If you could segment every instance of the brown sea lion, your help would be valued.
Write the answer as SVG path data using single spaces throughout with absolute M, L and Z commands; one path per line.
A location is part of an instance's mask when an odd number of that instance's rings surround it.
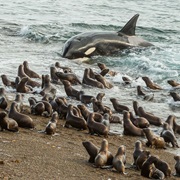
M 95 87 L 103 89 L 104 87 L 104 85 L 100 82 L 90 77 L 90 69 L 87 68 L 84 70 L 83 81 L 82 80 L 83 84 L 89 85 Z
M 176 133 L 180 134 L 180 125 L 178 125 L 176 121 L 176 117 L 174 115 L 170 115 L 167 119 L 166 121 L 170 126 L 172 129 L 169 130 L 172 130 L 173 128 L 174 133 Z
M 101 101 L 102 103 L 102 100 L 105 95 L 105 93 L 101 92 L 102 93 L 98 93 L 96 97 L 97 101 Z
M 108 141 L 106 139 L 102 139 L 104 140 L 102 141 L 100 149 L 96 157 L 95 158 L 95 166 L 98 167 L 102 167 L 106 165 L 112 165 L 113 158 L 113 154 L 112 156 L 111 152 L 109 152 L 108 147 Z
M 8 87 L 12 87 L 14 89 L 16 88 L 16 84 L 15 81 L 10 81 L 4 73 L 2 76 L 1 74 L 2 81 L 4 85 Z
M 94 119 L 95 114 L 94 113 L 90 113 L 87 120 L 87 124 L 89 131 L 90 134 L 94 134 L 95 133 L 99 135 L 103 135 L 104 137 L 108 137 L 109 128 L 105 125 L 99 122 L 96 122 Z
M 179 146 L 176 138 L 173 131 L 169 130 L 169 128 L 170 128 L 168 123 L 164 123 L 163 125 L 163 129 L 161 133 L 160 132 L 160 136 L 164 138 L 165 142 L 173 144 L 172 145 L 172 147 L 178 147 L 179 149 Z
M 18 132 L 19 129 L 18 124 L 14 119 L 8 118 L 7 113 L 5 112 L 0 112 L 0 125 L 2 132 L 4 129 L 9 131 Z
M 139 112 L 138 111 L 139 105 L 137 101 L 133 101 L 133 108 L 136 116 L 140 116 Z
M 107 66 L 103 63 L 97 63 L 98 67 L 102 70 L 107 69 Z M 118 73 L 117 72 L 110 70 L 109 70 L 108 74 L 111 76 L 114 76 Z
M 56 125 L 58 121 L 58 114 L 59 113 L 55 112 L 52 114 L 52 117 L 47 125 L 45 130 L 46 134 L 50 135 L 54 135 L 56 132 Z
M 83 120 L 85 119 L 74 115 L 73 110 L 73 105 L 69 104 L 68 107 L 67 115 L 66 116 L 66 120 L 65 127 L 69 127 L 69 125 L 80 130 L 82 129 L 83 130 L 87 129 L 87 124 L 85 120 Z
M 118 149 L 118 150 L 116 154 L 113 159 L 113 167 L 116 169 L 118 173 L 126 174 L 125 171 L 126 156 L 126 149 L 124 145 L 121 145 Z
M 0 108 L 5 110 L 7 108 L 8 104 L 7 98 L 5 93 L 5 89 L 4 88 L 0 88 Z
M 122 79 L 126 85 L 129 84 L 131 84 L 132 81 L 127 77 L 126 76 L 122 76 Z
M 145 94 L 142 90 L 141 86 L 137 86 L 137 95 L 140 96 L 144 96 Z
M 123 131 L 124 135 L 140 136 L 144 136 L 144 134 L 143 130 L 139 128 L 134 125 L 133 124 L 130 120 L 130 113 L 128 111 L 124 111 L 123 114 L 123 125 L 124 129 Z
M 50 75 L 51 81 L 52 83 L 61 85 L 62 83 L 56 74 L 57 70 L 56 67 L 50 67 Z
M 68 110 L 68 105 L 60 98 L 56 98 L 55 100 L 58 105 L 58 107 L 57 111 L 59 115 L 60 118 L 62 119 L 66 119 L 66 117 Z
M 82 84 L 80 80 L 77 76 L 78 75 L 73 74 L 75 73 L 69 73 L 57 72 L 55 73 L 58 78 L 62 81 L 65 80 L 69 81 L 72 85 Z
M 120 113 L 123 113 L 123 111 L 129 111 L 129 108 L 127 106 L 120 104 L 119 103 L 117 99 L 115 98 L 110 98 L 110 102 L 111 101 L 113 106 L 115 110 L 116 111 Z
M 122 124 L 122 121 L 119 116 L 115 115 L 111 115 L 108 113 L 106 113 L 103 115 L 105 119 L 108 119 L 110 123 L 118 123 Z
M 109 69 L 104 69 L 100 71 L 102 72 L 98 73 L 104 77 L 107 73 L 108 75 Z
M 92 98 L 96 98 L 94 96 L 90 95 L 86 95 L 84 91 L 79 91 L 79 99 L 82 103 L 86 104 L 86 105 L 91 103 L 92 102 Z
M 164 122 L 168 123 L 169 126 L 167 126 L 168 130 L 172 131 L 173 133 L 174 131 L 174 122 L 175 116 L 173 115 L 169 115 L 166 121 Z
M 152 163 L 150 166 L 150 171 L 149 178 L 154 179 L 165 179 L 165 176 L 163 172 L 156 168 L 154 164 Z
M 151 153 L 147 150 L 143 150 L 139 155 L 136 160 L 135 163 L 136 167 L 138 170 L 142 169 L 142 166 L 145 161 L 149 158 L 150 154 Z
M 174 80 L 168 80 L 167 83 L 171 85 L 173 87 L 180 87 L 180 83 L 179 83 Z
M 95 77 L 96 80 L 100 82 L 104 85 L 104 87 L 109 89 L 113 88 L 113 85 L 109 82 L 106 80 L 106 78 L 99 74 L 96 74 Z
M 31 89 L 28 85 L 27 87 L 28 77 L 23 77 L 17 85 L 16 87 L 16 91 L 22 93 L 32 93 L 32 87 Z M 15 79 L 18 81 L 17 79 L 18 77 Z
M 25 74 L 26 74 L 31 78 L 39 78 L 40 79 L 41 78 L 40 75 L 39 75 L 35 72 L 30 69 L 29 66 L 28 62 L 26 61 L 23 62 L 24 70 Z
M 174 161 L 175 159 L 176 163 L 174 167 L 176 171 L 175 175 L 179 177 L 180 177 L 180 156 L 176 156 L 178 155 L 174 156 Z
M 23 95 L 19 93 L 17 93 L 14 101 L 18 104 L 17 110 L 19 111 L 17 112 L 22 112 L 23 110 Z
M 144 128 L 143 130 L 145 134 L 148 141 L 146 143 L 147 146 L 149 147 L 149 146 L 153 148 L 161 148 L 165 149 L 165 142 L 163 138 L 156 135 L 148 128 Z
M 157 126 L 161 126 L 163 124 L 161 119 L 158 117 L 149 113 L 145 112 L 143 108 L 141 107 L 139 107 L 138 110 L 138 114 L 140 114 L 140 116 L 146 118 L 149 122 L 149 123 Z
M 28 128 L 34 128 L 35 125 L 34 124 L 33 120 L 28 116 L 24 114 L 19 113 L 17 110 L 17 108 L 18 104 L 16 102 L 12 102 L 9 113 L 9 118 L 11 118 L 15 120 L 18 124 L 19 127 Z
M 61 66 L 59 62 L 56 62 L 55 65 L 56 68 L 58 68 L 62 69 L 64 73 L 72 73 L 72 69 L 68 67 Z
M 142 77 L 142 78 L 146 84 L 146 86 L 150 88 L 150 89 L 157 90 L 162 90 L 162 88 L 158 85 L 152 82 L 149 78 L 150 77 Z
M 175 102 L 178 101 L 180 101 L 180 96 L 175 92 L 170 92 L 170 94 Z
M 99 151 L 99 148 L 92 143 L 93 142 L 87 141 L 83 141 L 82 143 L 88 153 L 90 157 L 88 161 L 88 162 L 93 163 L 95 162 L 95 158 L 97 155 Z
M 133 165 L 136 165 L 136 161 L 138 157 L 142 152 L 143 151 L 142 146 L 142 144 L 140 140 L 137 140 L 135 143 L 135 147 L 133 153 L 133 158 L 134 160 Z

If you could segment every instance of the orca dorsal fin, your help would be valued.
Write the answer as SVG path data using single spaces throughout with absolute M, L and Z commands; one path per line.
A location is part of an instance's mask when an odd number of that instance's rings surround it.
M 135 32 L 137 20 L 139 16 L 139 14 L 135 14 L 125 25 L 120 31 L 117 32 L 120 33 L 121 33 L 131 36 L 135 35 Z

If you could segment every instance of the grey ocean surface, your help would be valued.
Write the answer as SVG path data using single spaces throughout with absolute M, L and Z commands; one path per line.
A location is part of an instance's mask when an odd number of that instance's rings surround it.
M 180 82 L 179 74 L 180 70 L 180 15 L 179 10 L 180 0 L 165 1 L 161 0 L 153 0 L 149 1 L 137 0 L 136 1 L 114 0 L 109 1 L 105 0 L 88 1 L 78 0 L 74 1 L 70 0 L 33 0 L 29 1 L 19 0 L 8 0 L 4 1 L 0 0 L 0 74 L 5 74 L 11 79 L 16 79 L 18 66 L 25 60 L 28 61 L 31 68 L 41 74 L 49 74 L 49 67 L 58 61 L 63 65 L 71 67 L 81 79 L 85 67 L 91 67 L 93 70 L 98 71 L 96 62 L 100 62 L 105 63 L 109 68 L 121 73 L 115 77 L 110 79 L 116 86 L 110 90 L 103 90 L 106 94 L 105 102 L 110 105 L 109 97 L 117 97 L 123 103 L 132 108 L 132 100 L 137 100 L 146 110 L 150 111 L 159 116 L 165 121 L 170 114 L 175 114 L 180 124 L 180 103 L 174 103 L 172 99 L 169 95 L 171 88 L 167 83 L 167 79 L 173 79 Z M 63 45 L 67 39 L 81 32 L 96 31 L 119 31 L 132 16 L 138 12 L 140 15 L 137 24 L 136 34 L 147 40 L 155 45 L 155 47 L 140 51 L 135 51 L 125 52 L 118 56 L 100 57 L 94 57 L 90 60 L 90 64 L 78 64 L 71 60 L 61 58 L 61 54 Z M 128 75 L 133 79 L 143 76 L 148 76 L 154 81 L 161 85 L 165 90 L 158 92 L 154 92 L 155 96 L 154 102 L 147 102 L 136 98 L 136 87 L 139 82 L 143 86 L 145 86 L 142 81 L 134 82 L 131 87 L 121 85 L 122 79 L 122 74 Z M 89 94 L 96 94 L 101 91 L 95 88 L 86 88 L 85 91 Z M 59 95 L 65 95 L 62 87 L 58 87 L 58 91 Z M 119 126 L 114 126 L 113 130 L 119 132 Z M 156 132 L 161 130 L 154 127 Z M 0 82 L 1 87 L 3 82 Z M 80 85 L 78 88 L 81 89 Z

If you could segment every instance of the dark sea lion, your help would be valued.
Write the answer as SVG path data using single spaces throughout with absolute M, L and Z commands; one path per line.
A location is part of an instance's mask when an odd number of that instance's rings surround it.
M 8 118 L 7 113 L 5 112 L 0 112 L 0 125 L 2 132 L 4 129 L 9 131 L 18 132 L 19 129 L 18 124 L 14 119 Z
M 179 149 L 179 146 L 176 138 L 173 131 L 169 130 L 169 124 L 168 123 L 164 123 L 163 125 L 163 129 L 161 133 L 160 132 L 160 136 L 164 138 L 165 142 L 173 144 L 172 145 L 172 147 L 178 147 Z
M 110 123 L 118 123 L 122 124 L 122 121 L 119 116 L 115 115 L 111 115 L 107 113 L 106 113 L 103 115 L 105 119 L 108 119 Z
M 142 146 L 142 144 L 140 140 L 137 140 L 135 143 L 135 147 L 133 153 L 133 158 L 134 160 L 133 165 L 136 165 L 136 161 L 138 157 L 142 152 L 143 151 Z
M 94 134 L 95 133 L 99 135 L 103 135 L 104 137 L 108 137 L 109 128 L 103 124 L 99 122 L 96 122 L 94 119 L 95 114 L 94 113 L 90 113 L 87 120 L 87 124 L 89 131 L 90 134 Z
M 74 115 L 73 110 L 73 105 L 69 104 L 68 107 L 67 115 L 66 116 L 66 120 L 65 127 L 69 127 L 69 125 L 80 130 L 82 129 L 83 130 L 87 129 L 87 124 L 85 120 L 83 119 L 85 118 L 81 118 L 79 117 Z
M 99 148 L 92 143 L 93 142 L 87 141 L 83 141 L 82 143 L 88 153 L 90 157 L 88 161 L 88 162 L 93 163 L 95 162 L 95 158 L 97 155 L 99 151 Z
M 26 74 L 31 78 L 39 78 L 40 79 L 41 78 L 36 72 L 32 71 L 29 67 L 29 65 L 27 61 L 25 61 L 23 62 L 24 70 L 25 74 Z
M 22 112 L 23 110 L 23 95 L 19 93 L 17 93 L 14 101 L 18 104 L 17 108 L 18 112 Z
M 106 65 L 103 63 L 97 63 L 98 66 L 101 70 L 108 69 Z M 110 70 L 109 70 L 108 74 L 111 76 L 115 76 L 117 73 L 117 72 Z
M 106 165 L 112 165 L 113 157 L 113 155 L 109 152 L 108 147 L 108 141 L 106 139 L 102 139 L 104 140 L 102 141 L 100 149 L 96 157 L 95 158 L 95 166 L 98 167 L 102 167 Z
M 135 162 L 136 167 L 138 170 L 142 169 L 142 166 L 145 161 L 149 158 L 150 154 L 151 153 L 147 150 L 143 150 L 138 156 Z
M 150 89 L 157 90 L 162 90 L 162 88 L 158 85 L 152 82 L 149 78 L 150 77 L 142 77 L 142 78 L 146 84 L 146 86 L 150 88 Z
M 137 101 L 133 101 L 133 108 L 136 116 L 140 116 L 139 112 L 138 111 L 139 105 Z
M 130 113 L 128 111 L 124 111 L 123 114 L 123 125 L 124 129 L 123 131 L 124 135 L 140 136 L 144 136 L 144 134 L 143 130 L 139 128 L 134 125 L 133 124 L 130 120 Z
M 60 98 L 56 98 L 55 100 L 58 105 L 58 107 L 57 111 L 59 115 L 59 116 L 61 119 L 65 119 L 68 111 L 68 105 Z
M 104 87 L 104 85 L 100 82 L 90 77 L 90 69 L 86 68 L 84 71 L 83 79 L 82 83 L 88 85 L 99 88 L 103 89 Z
M 55 65 L 56 68 L 58 68 L 62 69 L 64 73 L 72 73 L 72 69 L 68 67 L 61 66 L 59 62 L 56 62 Z
M 118 173 L 126 174 L 125 171 L 126 156 L 126 149 L 124 145 L 121 145 L 118 149 L 118 150 L 116 154 L 113 159 L 113 167 L 116 169 Z
M 115 110 L 116 111 L 120 113 L 123 113 L 123 111 L 129 111 L 129 108 L 127 106 L 120 104 L 119 103 L 117 99 L 115 98 L 110 98 L 110 102 L 111 101 L 113 106 Z
M 101 101 L 102 103 L 102 100 L 105 95 L 105 93 L 101 92 L 99 93 L 98 93 L 96 97 L 97 101 Z
M 176 101 L 180 101 L 180 96 L 175 92 L 170 92 L 170 94 L 174 100 L 176 103 Z
M 178 125 L 176 121 L 176 117 L 174 115 L 170 115 L 167 119 L 166 121 L 170 126 L 170 130 L 174 129 L 173 130 L 175 134 L 176 133 L 180 134 L 180 125 Z
M 50 67 L 50 74 L 51 82 L 56 84 L 60 84 L 58 85 L 62 84 L 62 83 L 56 74 L 57 70 L 56 67 Z
M 50 135 L 54 135 L 56 132 L 56 126 L 58 119 L 58 113 L 56 112 L 55 111 L 52 115 L 52 117 L 48 124 L 47 125 L 45 130 L 46 134 Z
M 91 103 L 92 102 L 92 98 L 96 98 L 94 96 L 90 95 L 86 95 L 84 91 L 79 91 L 79 98 L 82 103 L 86 104 L 86 105 Z
M 58 78 L 62 81 L 65 80 L 69 81 L 72 85 L 82 84 L 80 80 L 77 76 L 76 74 L 72 73 L 57 72 L 55 73 Z
M 28 128 L 34 128 L 35 125 L 34 124 L 33 120 L 28 116 L 24 114 L 19 113 L 17 110 L 17 106 L 18 106 L 16 102 L 12 102 L 9 113 L 9 118 L 11 118 L 15 120 L 18 124 L 19 127 Z
M 141 86 L 137 86 L 137 95 L 140 96 L 144 96 L 146 94 L 142 91 L 142 87 Z
M 149 178 L 154 179 L 165 179 L 165 176 L 163 172 L 155 167 L 156 166 L 152 163 L 150 167 L 150 171 Z
M 173 125 L 174 129 L 174 132 L 180 134 L 180 125 L 178 125 L 174 117 L 174 127 Z
M 122 79 L 125 84 L 131 84 L 132 81 L 127 77 L 126 76 L 122 76 Z
M 176 171 L 175 175 L 179 177 L 180 177 L 180 156 L 176 156 L 178 155 L 174 156 L 174 161 L 175 159 L 176 163 L 174 167 Z
M 0 108 L 5 110 L 7 108 L 8 104 L 7 98 L 5 93 L 5 89 L 4 88 L 0 88 Z
M 96 80 L 100 82 L 104 85 L 104 87 L 109 89 L 113 88 L 113 85 L 111 83 L 107 81 L 105 77 L 104 77 L 100 74 L 96 74 L 95 77 Z
M 32 90 L 28 85 L 27 87 L 28 77 L 23 77 L 17 85 L 16 87 L 16 91 L 22 93 L 28 93 L 32 92 Z
M 173 87 L 180 87 L 180 83 L 179 83 L 174 80 L 168 80 L 167 83 L 171 85 Z
M 103 69 L 99 74 L 103 76 L 105 76 L 107 73 L 108 75 L 109 69 Z
M 146 118 L 149 122 L 149 123 L 157 126 L 161 126 L 163 124 L 161 119 L 158 117 L 149 113 L 145 112 L 143 108 L 141 107 L 139 107 L 138 110 L 138 114 L 140 114 L 140 116 Z
M 130 114 L 130 119 L 133 124 L 137 127 L 141 128 L 145 128 L 149 127 L 150 124 L 146 118 L 140 117 L 135 117 L 131 111 L 129 112 Z
M 149 146 L 153 148 L 161 148 L 165 149 L 165 142 L 163 138 L 156 135 L 148 128 L 144 128 L 143 130 L 145 134 L 148 141 L 146 143 L 147 146 L 149 147 Z
M 16 84 L 15 81 L 10 81 L 4 73 L 2 76 L 1 74 L 2 81 L 4 85 L 8 87 L 12 87 L 14 89 L 16 88 Z

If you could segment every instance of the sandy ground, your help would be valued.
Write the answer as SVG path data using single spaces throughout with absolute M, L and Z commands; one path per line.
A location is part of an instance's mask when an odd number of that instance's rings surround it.
M 73 179 L 94 179 L 98 180 L 131 179 L 147 179 L 140 175 L 140 171 L 128 168 L 133 161 L 132 153 L 134 149 L 134 142 L 139 139 L 138 137 L 114 135 L 110 135 L 107 139 L 109 143 L 109 150 L 115 155 L 119 146 L 121 145 L 125 145 L 127 150 L 127 167 L 126 169 L 127 175 L 123 175 L 115 172 L 111 169 L 105 169 L 95 168 L 92 164 L 88 163 L 89 156 L 82 144 L 82 141 L 86 141 L 88 140 L 100 147 L 103 137 L 99 137 L 94 135 L 89 135 L 87 130 L 83 131 L 78 131 L 72 128 L 67 129 L 63 127 L 65 120 L 59 120 L 57 127 L 57 133 L 60 135 L 52 136 L 37 132 L 44 129 L 50 118 L 31 115 L 29 112 L 29 108 L 26 108 L 24 113 L 31 116 L 36 124 L 36 129 L 32 130 L 20 128 L 19 133 L 15 133 L 6 131 L 0 132 L 0 179 L 6 179 L 24 180 L 31 179 L 35 180 L 42 179 L 54 180 Z M 174 155 L 169 153 L 164 150 L 156 150 L 143 146 L 143 148 L 150 150 L 151 154 L 160 156 L 159 157 L 163 160 L 169 163 L 173 174 L 175 171 L 174 166 L 175 164 Z M 170 179 L 179 179 L 172 175 Z

